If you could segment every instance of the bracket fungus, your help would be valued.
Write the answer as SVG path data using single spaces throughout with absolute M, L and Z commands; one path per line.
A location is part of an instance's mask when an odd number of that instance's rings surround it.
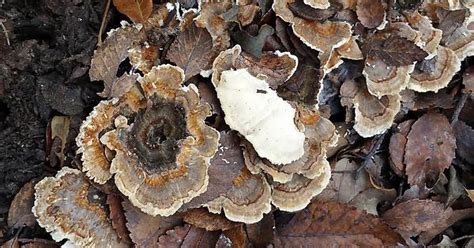
M 104 144 L 108 149 L 117 152 L 109 165 L 108 178 L 115 173 L 115 183 L 120 191 L 129 198 L 132 203 L 147 214 L 167 216 L 176 212 L 182 205 L 207 190 L 209 159 L 216 153 L 219 136 L 218 132 L 204 123 L 204 119 L 211 113 L 209 105 L 201 103 L 198 94 L 197 89 L 194 85 L 182 86 L 184 78 L 184 71 L 178 67 L 167 65 L 162 65 L 154 68 L 140 80 L 140 88 L 144 95 L 137 99 L 140 103 L 138 107 L 133 109 L 123 108 L 119 105 L 114 105 L 113 102 L 121 102 L 122 98 L 101 103 L 115 110 L 110 113 L 103 112 L 101 108 L 95 108 L 88 121 L 84 122 L 78 142 L 84 157 L 102 156 Z M 93 165 L 83 166 L 90 178 L 97 178 Z M 82 133 L 90 129 L 91 124 L 98 126 L 90 139 L 90 133 Z M 130 91 L 137 90 L 135 86 Z M 101 142 L 96 142 L 99 137 Z M 99 183 L 106 182 L 102 179 Z
M 67 240 L 63 247 L 128 247 L 127 243 L 121 242 L 116 232 L 109 221 L 104 203 L 99 196 L 100 192 L 91 185 L 79 170 L 63 167 L 55 177 L 46 177 L 35 185 L 35 202 L 32 210 L 40 226 L 44 227 L 51 235 L 54 240 L 59 242 L 66 238 Z

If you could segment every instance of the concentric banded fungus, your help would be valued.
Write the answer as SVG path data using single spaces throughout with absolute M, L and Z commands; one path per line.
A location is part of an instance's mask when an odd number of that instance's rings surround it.
M 199 0 L 198 3 L 199 16 L 195 20 L 196 26 L 207 29 L 211 36 L 213 41 L 213 47 L 221 49 L 226 49 L 230 44 L 230 36 L 228 31 L 229 23 L 226 22 L 221 15 L 228 11 L 232 6 L 232 0 L 215 1 L 211 1 Z
M 225 114 L 226 123 L 233 129 L 238 131 L 248 140 L 252 143 L 259 156 L 269 159 L 272 163 L 279 164 L 286 164 L 298 159 L 303 155 L 304 151 L 303 147 L 305 138 L 303 133 L 299 131 L 294 122 L 295 114 L 295 110 L 285 101 L 277 96 L 276 92 L 270 88 L 266 82 L 250 74 L 247 69 L 240 69 L 234 70 L 234 63 L 240 55 L 240 47 L 237 46 L 233 48 L 223 52 L 214 60 L 212 81 L 214 85 L 223 110 Z
M 92 187 L 79 170 L 64 167 L 57 173 L 56 177 L 47 177 L 40 181 L 35 187 L 35 203 L 32 210 L 40 226 L 44 227 L 51 235 L 54 240 L 59 242 L 65 239 L 69 240 L 62 247 L 128 247 L 128 245 L 120 242 L 117 234 L 108 220 L 105 206 L 98 195 L 99 191 Z
M 329 0 L 303 0 L 305 4 L 306 4 L 316 9 L 326 9 L 330 7 L 330 3 Z
M 352 107 L 353 103 L 355 110 L 355 122 L 354 129 L 363 137 L 370 137 L 382 133 L 390 127 L 393 122 L 395 116 L 400 109 L 400 94 L 382 96 L 380 99 L 370 94 L 365 86 L 365 84 L 352 81 L 346 81 L 341 87 L 341 103 L 343 106 Z
M 317 21 L 306 20 L 295 16 L 287 5 L 294 2 L 294 0 L 281 0 L 279 1 L 275 1 L 272 7 L 278 17 L 291 24 L 291 26 L 296 36 L 300 38 L 304 43 L 313 49 L 321 52 L 319 56 L 325 56 L 330 57 L 332 50 L 345 44 L 351 39 L 351 27 L 350 23 L 326 21 L 322 23 Z M 309 1 L 309 0 L 304 3 L 311 5 L 312 2 L 316 3 L 318 1 Z
M 79 134 L 76 139 L 77 146 L 79 146 L 78 153 L 82 153 L 82 170 L 86 172 L 87 176 L 96 182 L 102 184 L 111 178 L 112 174 L 110 172 L 110 162 L 107 157 L 103 146 L 99 140 L 100 136 L 112 126 L 115 118 L 122 113 L 133 113 L 144 107 L 144 100 L 142 95 L 136 87 L 132 87 L 119 99 L 114 99 L 100 102 L 81 125 Z
M 431 22 L 427 17 L 420 14 L 416 12 L 406 15 L 408 21 L 410 25 L 421 33 L 421 41 L 423 42 L 421 48 L 429 54 L 425 59 L 429 59 L 434 57 L 437 53 L 437 50 L 441 40 L 442 36 L 442 30 L 434 28 Z
M 101 142 L 116 153 L 111 165 L 110 172 L 115 174 L 115 183 L 120 191 L 128 197 L 132 203 L 147 214 L 167 216 L 176 212 L 180 206 L 207 190 L 209 160 L 216 152 L 219 135 L 217 131 L 205 125 L 204 120 L 210 113 L 210 106 L 201 104 L 196 88 L 193 84 L 186 88 L 181 85 L 184 79 L 183 70 L 178 67 L 167 65 L 162 65 L 152 69 L 140 82 L 147 101 L 146 107 L 137 112 L 134 118 L 129 120 L 124 116 L 120 116 L 115 119 L 116 129 L 108 132 L 101 137 Z M 129 126 L 128 121 L 134 122 Z
M 408 86 L 408 88 L 412 89 L 418 92 L 423 92 L 432 91 L 436 92 L 441 89 L 447 86 L 451 80 L 455 73 L 459 71 L 461 67 L 461 63 L 457 56 L 451 49 L 441 46 L 438 49 L 437 56 L 429 60 L 427 60 L 417 63 L 414 71 L 411 75 Z
M 271 189 L 264 176 L 262 175 L 255 175 L 250 173 L 244 166 L 239 176 L 234 179 L 232 188 L 225 195 L 205 204 L 211 213 L 220 213 L 223 208 L 225 215 L 229 220 L 247 223 L 255 223 L 259 221 L 263 218 L 263 214 L 270 212 L 271 208 L 270 199 L 271 201 Z
M 369 92 L 375 96 L 380 97 L 387 95 L 391 95 L 400 94 L 398 93 L 407 87 L 410 76 L 410 73 L 414 70 L 414 65 L 396 67 L 394 66 L 389 66 L 381 60 L 376 59 L 376 60 L 368 58 L 363 72 Z
M 272 188 L 272 203 L 281 210 L 288 211 L 298 211 L 306 207 L 310 202 L 312 198 L 322 192 L 322 191 L 329 183 L 331 175 L 331 168 L 327 160 L 324 160 L 324 165 L 319 175 L 312 180 L 300 175 L 294 175 L 291 181 L 283 184 L 274 182 Z

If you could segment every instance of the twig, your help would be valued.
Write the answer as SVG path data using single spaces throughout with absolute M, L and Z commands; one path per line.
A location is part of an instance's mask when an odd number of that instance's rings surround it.
M 456 108 L 454 112 L 452 117 L 451 124 L 452 125 L 457 122 L 460 114 L 466 102 L 469 95 L 470 94 L 462 93 L 460 98 L 456 106 Z
M 0 19 L 0 24 L 3 30 L 3 32 L 6 38 L 7 44 L 9 46 L 10 46 L 10 42 L 7 29 L 6 28 L 3 22 L 6 20 L 4 19 Z
M 106 21 L 108 14 L 111 2 L 111 0 L 107 0 L 107 1 L 103 15 L 102 21 L 101 24 L 99 31 L 98 38 L 98 46 L 100 47 L 102 44 L 102 35 L 105 28 Z

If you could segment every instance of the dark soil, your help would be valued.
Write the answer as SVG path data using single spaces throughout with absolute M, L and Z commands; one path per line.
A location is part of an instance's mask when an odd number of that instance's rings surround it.
M 7 0 L 0 2 L 0 19 L 6 27 L 4 31 L 0 25 L 0 235 L 6 226 L 5 221 L 11 200 L 24 184 L 34 178 L 40 178 L 44 175 L 51 174 L 58 165 L 57 160 L 50 160 L 48 152 L 51 148 L 47 130 L 48 124 L 54 116 L 70 115 L 72 130 L 76 130 L 84 116 L 100 100 L 96 94 L 103 86 L 99 83 L 91 83 L 87 74 L 92 53 L 95 48 L 103 10 L 104 1 L 81 0 Z M 74 160 L 74 136 L 78 133 L 73 131 L 69 135 L 66 153 L 68 160 Z

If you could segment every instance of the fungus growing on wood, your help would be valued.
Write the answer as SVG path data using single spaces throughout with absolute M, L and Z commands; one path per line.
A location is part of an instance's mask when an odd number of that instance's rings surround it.
M 46 177 L 35 185 L 35 202 L 32 210 L 37 219 L 38 223 L 49 232 L 54 240 L 58 242 L 67 239 L 63 247 L 128 247 L 128 244 L 121 242 L 116 232 L 109 221 L 107 212 L 106 212 L 104 199 L 100 197 L 100 192 L 91 185 L 79 170 L 63 167 L 55 177 Z

